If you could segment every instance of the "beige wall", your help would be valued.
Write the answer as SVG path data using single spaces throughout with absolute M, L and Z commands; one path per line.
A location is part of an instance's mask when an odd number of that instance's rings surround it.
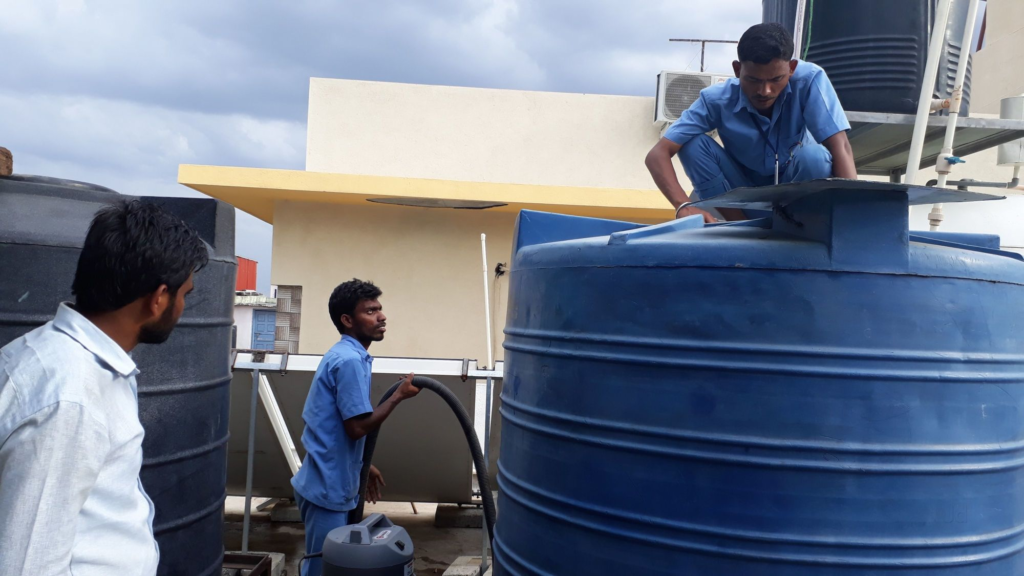
M 973 68 L 971 108 L 973 112 L 999 114 L 999 99 L 1010 96 L 1024 94 L 1024 69 L 1021 65 L 1021 59 L 1024 54 L 1024 0 L 989 0 L 987 11 L 986 47 L 975 55 Z
M 348 206 L 279 202 L 275 208 L 272 283 L 303 286 L 303 302 L 300 353 L 317 354 L 326 351 L 339 337 L 327 311 L 330 293 L 338 283 L 356 277 L 374 282 L 385 292 L 381 300 L 389 320 L 385 341 L 372 346 L 373 355 L 442 358 L 472 358 L 486 364 L 483 285 L 480 234 L 487 233 L 489 267 L 509 261 L 515 215 L 510 213 L 383 206 Z M 501 334 L 504 324 L 507 296 L 507 275 L 495 282 L 491 274 L 496 358 L 501 359 Z
M 468 181 L 638 189 L 656 189 L 642 159 L 661 136 L 654 122 L 654 98 L 448 87 L 312 78 L 310 85 L 306 170 L 313 171 Z M 677 166 L 685 187 L 690 186 Z M 656 85 L 652 72 L 651 91 Z
M 310 85 L 306 170 L 311 171 L 467 181 L 637 189 L 656 189 L 642 160 L 661 135 L 654 123 L 654 98 L 479 89 L 322 79 L 313 78 Z M 488 264 L 509 263 L 515 215 L 482 211 L 430 209 L 374 205 L 351 207 L 282 202 L 275 205 L 272 282 L 304 287 L 300 352 L 321 354 L 339 337 L 326 312 L 329 293 L 338 283 L 354 276 L 375 281 L 383 290 L 389 329 L 386 339 L 372 349 L 379 356 L 473 358 L 486 362 L 480 233 L 488 234 Z M 492 283 L 496 359 L 501 359 L 508 276 Z M 684 187 L 690 185 L 677 165 Z

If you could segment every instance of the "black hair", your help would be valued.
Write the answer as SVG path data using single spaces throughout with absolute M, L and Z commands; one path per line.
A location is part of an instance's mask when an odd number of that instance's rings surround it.
M 329 311 L 332 321 L 341 335 L 345 335 L 345 328 L 340 319 L 342 315 L 353 315 L 356 307 L 360 301 L 378 299 L 382 294 L 382 290 L 371 282 L 355 278 L 337 286 L 332 293 L 329 300 Z
M 208 263 L 208 249 L 196 232 L 182 221 L 153 204 L 131 200 L 120 202 L 102 209 L 96 214 L 89 228 L 80 254 L 72 286 L 76 310 L 87 315 L 109 312 L 119 309 L 165 285 L 173 297 L 191 274 L 198 271 Z
M 756 64 L 767 64 L 774 60 L 779 59 L 791 61 L 794 51 L 794 42 L 792 36 L 783 25 L 776 23 L 764 23 L 750 27 L 742 36 L 738 44 L 738 57 L 741 62 L 752 62 Z

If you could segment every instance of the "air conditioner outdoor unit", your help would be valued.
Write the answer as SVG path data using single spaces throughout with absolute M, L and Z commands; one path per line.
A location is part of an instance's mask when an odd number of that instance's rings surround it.
M 704 73 L 663 71 L 658 75 L 657 88 L 655 122 L 660 124 L 675 122 L 690 105 L 699 97 L 700 91 L 715 84 L 727 81 L 731 76 Z

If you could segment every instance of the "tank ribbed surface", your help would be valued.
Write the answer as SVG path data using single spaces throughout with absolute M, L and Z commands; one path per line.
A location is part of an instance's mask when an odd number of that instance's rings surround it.
M 798 56 L 825 68 L 845 109 L 851 111 L 915 114 L 938 0 L 857 0 L 842 2 L 817 0 L 807 3 L 804 34 L 805 48 Z M 961 51 L 961 45 L 970 0 L 953 0 L 938 77 L 935 81 L 934 98 L 948 98 L 952 92 Z M 798 0 L 762 0 L 763 22 L 778 22 L 793 31 Z M 971 80 L 971 62 L 965 82 L 961 114 L 966 115 L 969 110 Z
M 653 227 L 526 213 L 521 216 L 511 272 L 499 465 L 500 511 L 494 545 L 498 574 L 595 574 L 795 576 L 841 575 L 992 576 L 1024 573 L 1024 277 L 1024 262 L 998 251 L 946 246 L 930 237 L 907 235 L 905 202 L 890 205 L 838 200 L 793 209 L 785 218 L 753 225 L 685 228 L 681 223 Z M 829 213 L 833 234 L 813 231 Z
M 228 364 L 236 266 L 234 256 L 234 215 L 231 207 L 209 199 L 144 198 L 161 205 L 193 226 L 211 247 L 210 264 L 198 274 L 183 317 L 168 342 L 158 346 L 139 345 L 132 355 L 138 366 L 139 417 L 144 428 L 142 482 L 155 507 L 154 530 L 161 552 L 160 575 L 204 575 L 220 573 L 223 554 L 223 504 L 225 492 L 230 371 Z M 52 319 L 59 302 L 73 300 L 70 289 L 82 243 L 95 211 L 123 196 L 101 187 L 55 179 L 15 177 L 0 179 L 0 258 L 5 272 L 0 280 L 0 346 Z

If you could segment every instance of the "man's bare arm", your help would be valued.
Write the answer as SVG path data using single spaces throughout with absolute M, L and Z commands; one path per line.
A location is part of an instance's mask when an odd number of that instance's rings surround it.
M 645 163 L 654 180 L 655 184 L 675 209 L 691 200 L 680 184 L 671 159 L 679 152 L 681 146 L 672 141 L 662 137 L 646 156 Z M 678 211 L 677 217 L 683 217 L 697 214 L 701 214 L 707 223 L 714 223 L 716 219 L 706 212 L 692 207 L 688 207 Z
M 832 173 L 834 177 L 849 179 L 857 179 L 857 172 L 852 150 L 846 131 L 840 131 L 823 142 L 823 145 L 828 149 L 832 156 Z
M 419 389 L 412 385 L 413 373 L 405 378 L 397 391 L 386 401 L 375 408 L 373 412 L 344 420 L 344 428 L 347 435 L 354 441 L 364 437 L 378 428 L 401 402 L 418 394 Z

